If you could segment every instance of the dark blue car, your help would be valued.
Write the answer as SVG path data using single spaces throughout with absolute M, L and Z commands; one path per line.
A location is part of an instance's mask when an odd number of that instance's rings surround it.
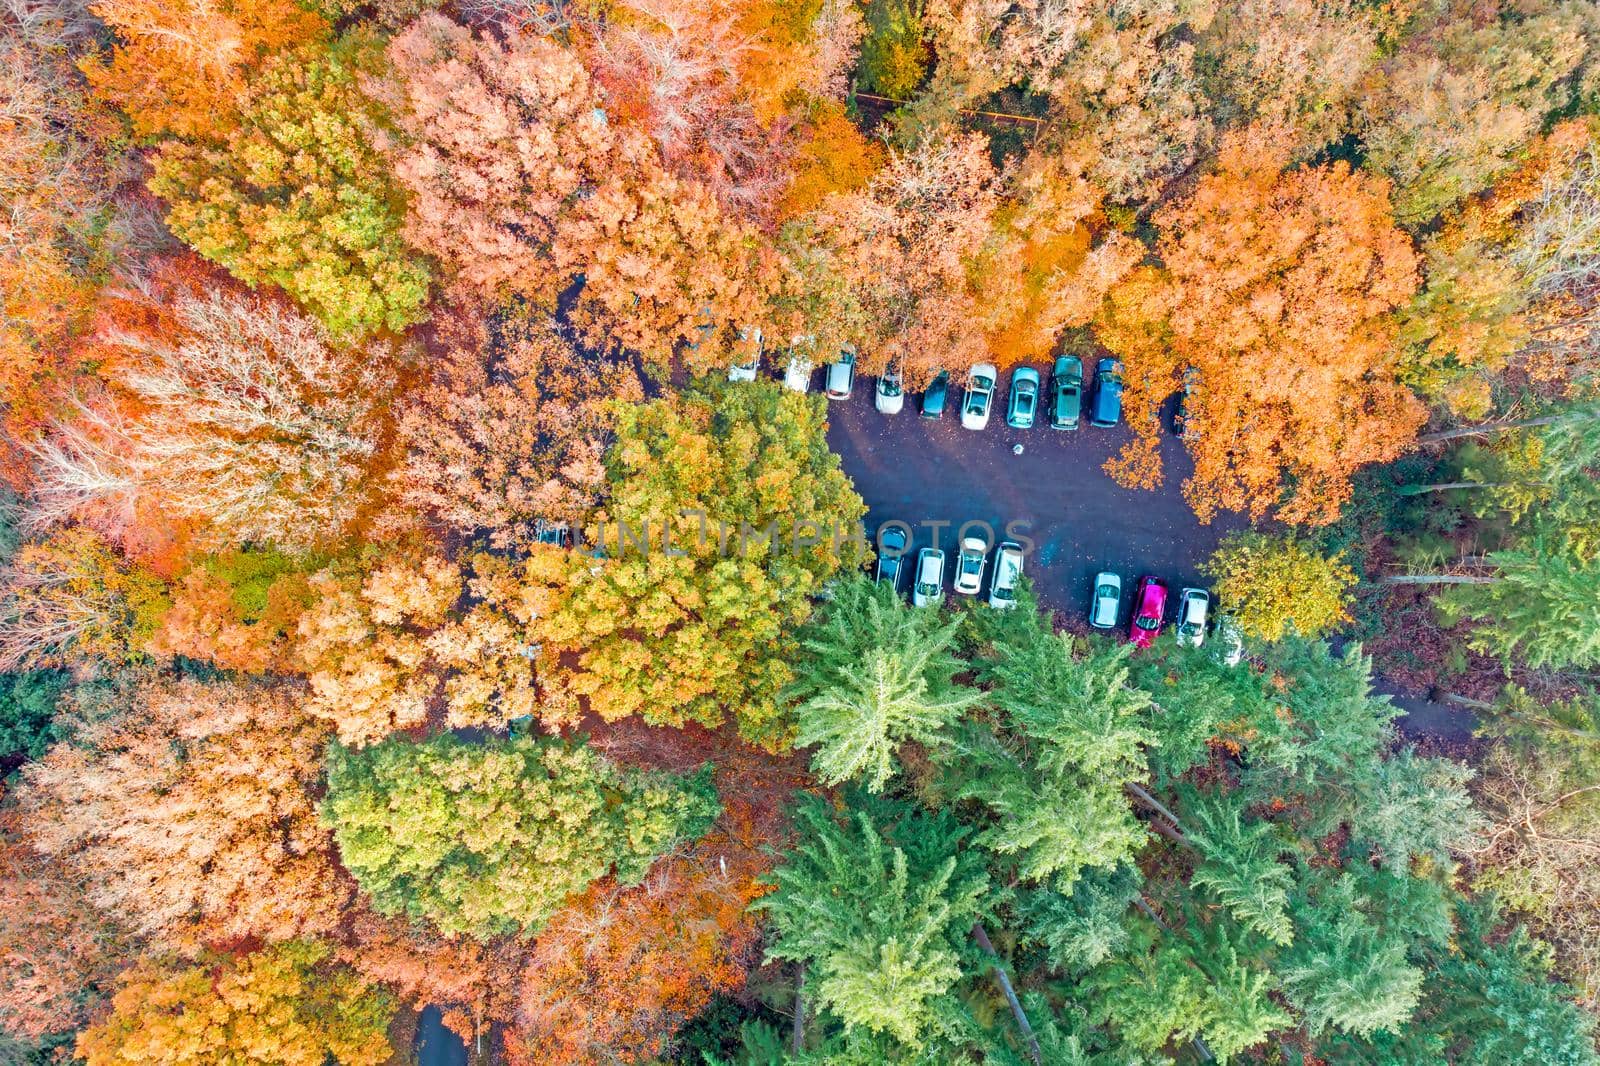
M 1120 361 L 1114 358 L 1103 358 L 1097 362 L 1095 386 L 1090 413 L 1090 425 L 1097 427 L 1111 427 L 1120 423 L 1122 386 Z

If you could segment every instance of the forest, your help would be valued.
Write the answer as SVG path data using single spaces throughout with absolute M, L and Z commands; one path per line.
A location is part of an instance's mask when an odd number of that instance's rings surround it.
M 425 1009 L 473 1065 L 1600 1066 L 1600 4 L 1575 0 L 0 0 L 0 1066 L 440 1066 L 417 1041 Z M 959 388 L 972 368 L 1119 361 L 1123 443 L 1098 472 L 1138 501 L 1168 486 L 1199 522 L 1237 521 L 1204 568 L 1241 656 L 1163 634 L 1145 649 L 1041 602 L 1025 576 L 1010 610 L 970 596 L 920 608 L 873 574 L 872 537 L 719 544 L 704 527 L 858 529 L 869 510 L 828 439 L 830 401 L 777 380 L 850 351 L 863 377 Z M 1392 692 L 1469 723 L 1453 737 L 1415 726 Z M 597 548 L 625 527 L 665 531 L 656 551 Z

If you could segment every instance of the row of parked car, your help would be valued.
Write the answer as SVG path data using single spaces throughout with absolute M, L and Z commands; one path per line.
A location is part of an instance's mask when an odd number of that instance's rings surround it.
M 1133 597 L 1133 612 L 1128 625 L 1127 642 L 1138 648 L 1147 648 L 1153 643 L 1165 623 L 1170 593 L 1167 583 L 1156 577 L 1147 575 L 1138 578 Z M 1176 612 L 1175 635 L 1180 644 L 1198 647 L 1206 642 L 1211 608 L 1211 595 L 1204 589 L 1185 587 L 1179 591 Z M 1103 630 L 1115 630 L 1120 623 L 1123 585 L 1120 575 L 1110 571 L 1102 571 L 1095 576 L 1089 611 L 1089 626 Z M 1220 618 L 1215 629 L 1222 660 L 1228 665 L 1237 665 L 1243 657 L 1242 634 L 1230 619 Z
M 953 570 L 952 587 L 957 594 L 982 595 L 986 573 L 988 577 L 987 603 L 992 607 L 1004 610 L 1015 605 L 1018 584 L 1023 571 L 1024 557 L 1020 544 L 1004 541 L 994 551 L 991 567 L 988 542 L 976 536 L 962 539 Z M 876 580 L 890 584 L 899 592 L 910 573 L 912 604 L 917 607 L 936 606 L 943 601 L 947 554 L 942 549 L 922 547 L 913 558 L 909 555 L 907 534 L 902 529 L 892 527 L 883 531 L 879 545 Z
M 1049 396 L 1044 418 L 1053 429 L 1076 430 L 1084 414 L 1084 366 L 1079 356 L 1065 355 L 1056 358 L 1045 394 L 1038 370 L 1024 365 L 1013 370 L 1005 417 L 1009 427 L 1031 429 L 1040 416 L 1043 395 Z M 1108 357 L 1097 361 L 1092 391 L 1088 397 L 1088 420 L 1091 426 L 1114 427 L 1121 419 L 1122 376 L 1120 360 Z M 999 374 L 992 363 L 976 363 L 967 373 L 961 404 L 961 423 L 966 429 L 981 430 L 988 426 Z M 825 371 L 824 391 L 828 399 L 847 400 L 853 395 L 857 352 L 847 345 Z M 884 414 L 897 414 L 904 408 L 905 392 L 901 371 L 892 365 L 876 382 L 875 407 Z M 949 373 L 941 371 L 922 394 L 920 415 L 934 420 L 944 415 L 951 383 Z M 801 354 L 791 354 L 783 381 L 793 391 L 808 392 L 812 382 L 813 364 Z M 749 358 L 729 369 L 729 378 L 735 381 L 754 381 L 761 361 L 761 334 L 756 330 L 748 346 Z

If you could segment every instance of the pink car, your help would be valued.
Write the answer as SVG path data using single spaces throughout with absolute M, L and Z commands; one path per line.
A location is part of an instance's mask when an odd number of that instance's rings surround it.
M 1168 588 L 1164 582 L 1154 576 L 1142 576 L 1137 583 L 1134 600 L 1135 608 L 1130 626 L 1128 642 L 1138 648 L 1148 648 L 1154 641 L 1160 630 L 1163 621 L 1168 593 Z

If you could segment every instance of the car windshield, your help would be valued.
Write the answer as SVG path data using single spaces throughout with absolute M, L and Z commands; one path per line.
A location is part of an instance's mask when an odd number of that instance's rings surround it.
M 918 584 L 917 591 L 924 596 L 929 596 L 937 594 L 938 590 L 938 586 L 932 583 L 924 582 Z
M 1008 587 L 997 587 L 993 592 L 993 598 L 1000 600 L 1009 600 L 1014 599 L 1014 593 L 1012 589 Z
M 1151 617 L 1140 616 L 1135 623 L 1138 628 L 1145 631 L 1151 631 L 1156 630 L 1159 626 L 1159 619 Z
M 1017 401 L 1017 408 L 1020 413 L 1028 413 L 1032 411 L 1034 400 L 1033 392 L 1030 391 L 1019 394 Z
M 986 396 L 979 394 L 971 394 L 966 405 L 967 411 L 976 414 L 982 413 L 986 407 Z
M 1118 595 L 1116 588 L 1109 584 L 1101 584 L 1097 590 L 1097 596 L 1104 599 L 1112 598 Z
M 981 556 L 970 554 L 963 554 L 962 559 L 962 567 L 964 571 L 973 572 L 981 568 L 982 562 Z

